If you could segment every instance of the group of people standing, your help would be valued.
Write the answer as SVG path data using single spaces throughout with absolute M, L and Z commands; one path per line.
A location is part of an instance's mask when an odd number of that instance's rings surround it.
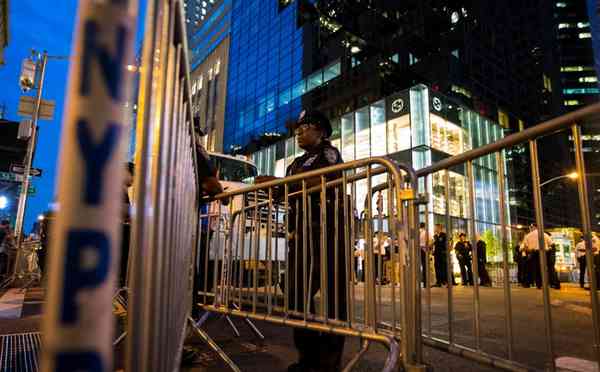
M 542 287 L 542 268 L 540 258 L 540 251 L 543 249 L 545 253 L 549 287 L 556 289 L 560 289 L 561 287 L 557 272 L 555 268 L 557 248 L 548 232 L 543 232 L 543 238 L 544 246 L 540 248 L 540 237 L 536 224 L 531 224 L 529 233 L 526 234 L 521 242 L 515 249 L 514 261 L 517 263 L 518 271 L 517 275 L 519 284 L 524 287 L 528 288 L 534 285 L 540 290 Z
M 442 224 L 436 224 L 433 239 L 430 239 L 424 223 L 420 223 L 420 235 L 419 239 L 421 250 L 422 281 L 424 286 L 428 284 L 427 277 L 430 273 L 428 260 L 430 252 L 434 259 L 435 282 L 434 286 L 439 287 L 450 284 L 457 285 L 453 275 L 448 276 L 448 268 L 453 266 L 451 261 L 449 266 L 448 259 L 452 250 L 453 250 L 457 259 L 461 274 L 461 281 L 463 286 L 473 285 L 475 279 L 473 273 L 473 259 L 476 257 L 477 272 L 480 286 L 491 286 L 492 284 L 486 268 L 486 243 L 482 240 L 477 238 L 475 252 L 465 233 L 461 231 L 458 235 L 458 239 L 454 242 L 449 241 Z

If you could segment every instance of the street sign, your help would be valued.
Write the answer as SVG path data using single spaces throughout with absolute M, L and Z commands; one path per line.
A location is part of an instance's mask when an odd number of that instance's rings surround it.
M 10 169 L 11 173 L 21 174 L 21 175 L 25 173 L 25 168 L 23 165 L 15 164 L 11 164 Z M 39 177 L 42 175 L 42 169 L 32 167 L 31 169 L 30 167 L 30 176 Z
M 0 172 L 0 181 L 18 182 L 22 182 L 23 178 L 22 174 L 18 174 L 7 172 Z
M 33 186 L 29 186 L 28 190 L 28 194 L 31 195 L 32 195 L 36 194 L 36 188 Z M 21 191 L 21 185 L 18 185 L 17 188 L 17 193 L 20 193 Z
M 36 98 L 31 96 L 21 96 L 19 102 L 18 111 L 18 115 L 22 116 L 31 117 L 33 116 L 35 109 Z M 55 101 L 51 100 L 46 100 L 42 99 L 41 102 L 39 114 L 39 120 L 53 120 L 54 116 L 55 105 Z
M 23 60 L 21 73 L 19 81 L 21 87 L 24 92 L 32 89 L 35 85 L 36 65 L 31 59 L 28 58 Z

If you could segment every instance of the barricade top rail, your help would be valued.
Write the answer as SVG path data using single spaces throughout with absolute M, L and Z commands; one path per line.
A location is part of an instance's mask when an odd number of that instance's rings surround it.
M 492 154 L 503 149 L 517 145 L 525 142 L 531 140 L 563 130 L 581 120 L 594 114 L 600 114 L 600 103 L 596 103 L 578 110 L 541 123 L 532 127 L 505 137 L 493 143 L 477 148 L 438 162 L 429 166 L 416 171 L 417 177 L 422 177 L 466 162 L 487 155 Z
M 400 171 L 406 172 L 410 181 L 412 189 L 416 189 L 417 176 L 415 172 L 411 167 L 404 164 L 395 162 L 387 157 L 373 157 L 350 161 L 340 164 L 334 165 L 316 170 L 305 172 L 295 175 L 245 187 L 230 191 L 225 192 L 215 195 L 213 199 L 223 199 L 251 192 L 278 186 L 282 186 L 287 184 L 325 175 L 332 172 L 350 170 L 370 165 L 377 164 L 384 166 L 396 176 L 401 177 Z M 360 177 L 361 173 L 355 176 Z M 332 182 L 337 181 L 329 181 L 328 185 Z

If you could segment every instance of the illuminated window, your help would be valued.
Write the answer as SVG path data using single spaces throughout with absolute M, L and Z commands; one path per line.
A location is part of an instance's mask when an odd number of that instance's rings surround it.
M 565 100 L 564 103 L 565 106 L 574 106 L 579 105 L 582 103 L 578 100 Z
M 586 77 L 581 77 L 577 80 L 580 82 L 586 82 L 590 83 L 597 82 L 598 80 L 596 76 L 588 76 Z
M 341 119 L 341 139 L 342 147 L 341 145 L 342 158 L 346 161 L 350 161 L 355 159 L 355 150 L 354 119 L 354 115 L 352 113 L 344 115 Z
M 525 126 L 525 124 L 520 118 L 518 121 L 519 131 L 523 131 Z
M 503 111 L 499 109 L 498 110 L 498 121 L 500 125 L 504 128 L 509 128 L 509 118 L 507 114 Z
M 355 112 L 355 126 L 356 130 L 355 139 L 355 144 L 356 148 L 355 153 L 356 159 L 361 159 L 366 158 L 370 156 L 370 152 L 371 144 L 370 139 L 369 106 L 364 108 L 360 109 Z
M 568 89 L 563 89 L 563 94 L 569 95 L 574 94 L 598 94 L 600 93 L 600 89 L 598 88 L 566 88 Z
M 557 8 L 563 8 L 567 6 L 567 4 L 563 2 L 557 2 L 556 5 Z
M 581 39 L 586 39 L 591 38 L 591 33 L 589 32 L 585 32 L 587 33 L 579 33 L 578 37 Z
M 586 28 L 590 26 L 590 23 L 588 22 L 578 22 L 577 25 L 578 28 Z
M 388 121 L 388 153 L 393 153 L 404 150 L 410 149 L 411 145 L 411 136 L 410 119 L 409 115 L 404 115 Z
M 451 86 L 451 91 L 465 96 L 469 98 L 473 97 L 472 96 L 471 92 L 465 88 L 460 86 L 454 85 Z
M 409 52 L 409 65 L 412 65 L 418 62 L 419 60 L 418 58 L 413 55 L 413 54 Z
M 371 105 L 370 108 L 371 133 L 371 137 L 373 140 L 373 146 L 371 146 L 371 156 L 376 156 L 385 155 L 387 152 L 386 143 L 387 135 L 386 131 L 385 108 L 385 102 L 382 100 Z
M 591 66 L 565 66 L 561 67 L 561 72 L 573 72 L 590 71 L 594 71 L 594 68 Z
M 451 155 L 457 155 L 463 152 L 468 146 L 465 146 L 465 136 L 462 128 L 446 120 L 439 116 L 430 113 L 431 137 L 431 147 L 438 150 Z
M 569 28 L 573 27 L 575 25 L 568 23 L 559 23 L 558 28 L 558 29 L 562 29 Z
M 544 87 L 548 92 L 552 92 L 552 84 L 551 79 L 544 74 L 543 75 L 543 83 Z
M 449 177 L 448 183 L 449 187 L 449 214 L 452 216 L 467 218 L 467 182 L 466 177 L 452 171 L 448 171 Z M 445 191 L 446 182 L 445 179 L 445 172 L 438 172 L 433 174 L 432 179 L 432 207 L 434 213 L 442 214 L 446 214 Z

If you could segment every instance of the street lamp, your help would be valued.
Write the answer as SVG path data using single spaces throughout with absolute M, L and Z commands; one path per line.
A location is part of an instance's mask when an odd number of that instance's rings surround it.
M 577 172 L 571 172 L 571 173 L 564 175 L 557 176 L 550 179 L 541 183 L 539 186 L 541 187 L 545 185 L 560 179 L 567 178 L 574 180 L 578 178 L 579 176 Z
M 8 198 L 5 196 L 0 196 L 0 209 L 5 209 L 8 205 Z

